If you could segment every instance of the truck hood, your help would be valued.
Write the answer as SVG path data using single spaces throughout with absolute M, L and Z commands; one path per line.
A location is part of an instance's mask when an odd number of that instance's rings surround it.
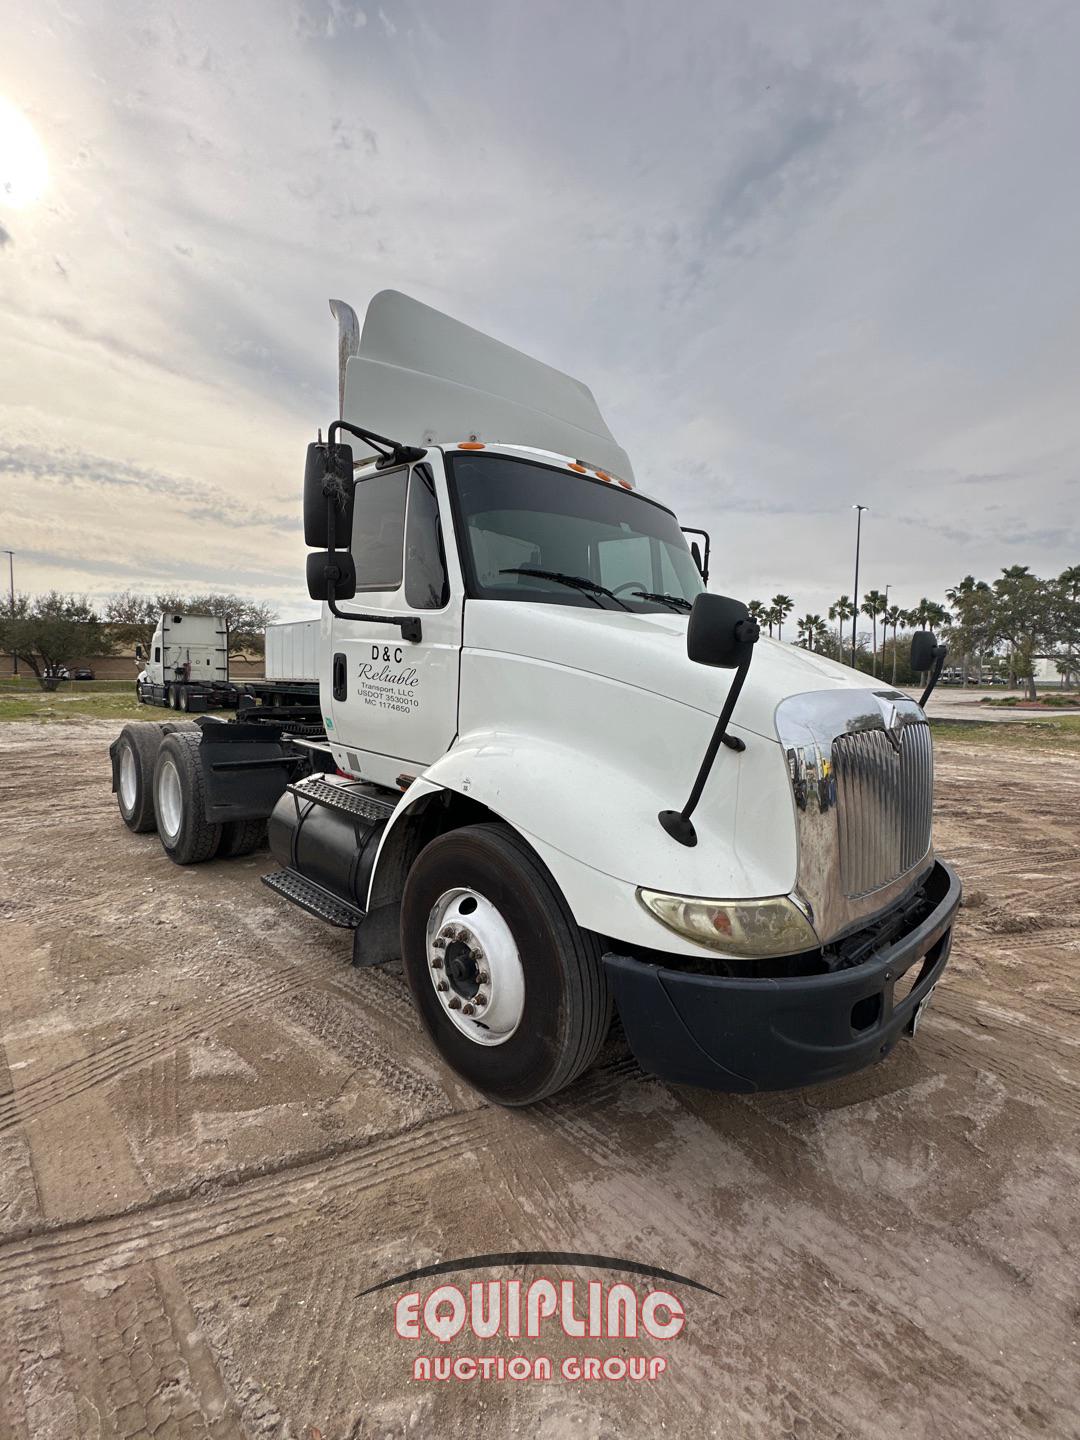
M 466 648 L 496 651 L 579 670 L 674 700 L 715 717 L 723 704 L 735 672 L 704 667 L 689 660 L 686 651 L 687 615 L 669 614 L 641 615 L 542 603 L 470 600 L 466 606 L 464 641 Z M 821 656 L 766 638 L 757 644 L 748 677 L 732 718 L 733 725 L 774 741 L 777 737 L 774 719 L 776 707 L 786 696 L 820 690 L 882 690 L 883 682 Z

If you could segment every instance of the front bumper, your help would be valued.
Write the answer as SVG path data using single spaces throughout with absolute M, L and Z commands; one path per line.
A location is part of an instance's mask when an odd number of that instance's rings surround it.
M 961 883 L 950 867 L 937 860 L 926 884 L 934 908 L 907 933 L 860 965 L 831 973 L 798 978 L 754 979 L 706 976 L 665 968 L 610 952 L 603 961 L 631 1048 L 642 1067 L 666 1080 L 730 1092 L 788 1089 L 833 1079 L 886 1057 L 902 1034 L 912 1029 L 918 1009 L 940 977 L 949 957 L 954 919 L 961 900 Z M 923 970 L 904 998 L 894 1000 L 896 982 L 921 961 Z

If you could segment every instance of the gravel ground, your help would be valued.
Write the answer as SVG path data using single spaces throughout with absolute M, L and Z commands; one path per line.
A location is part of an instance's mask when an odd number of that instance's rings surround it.
M 257 883 L 268 855 L 180 870 L 164 859 L 156 838 L 128 834 L 109 794 L 106 750 L 116 723 L 11 724 L 0 738 L 0 1438 L 131 1437 L 543 1436 L 1062 1437 L 1080 1434 L 1080 1205 L 1080 758 L 940 742 L 937 847 L 958 864 L 968 891 L 950 967 L 917 1038 L 872 1071 L 808 1092 L 742 1099 L 665 1086 L 641 1074 L 614 1040 L 596 1070 L 571 1091 L 528 1112 L 501 1112 L 458 1084 L 426 1046 L 397 971 L 352 969 L 347 937 L 287 906 Z M 538 1248 L 628 1256 L 696 1278 L 716 1294 L 683 1289 L 686 1328 L 668 1344 L 544 1338 L 549 1355 L 663 1352 L 668 1368 L 652 1381 L 413 1382 L 415 1344 L 394 1333 L 392 1289 L 363 1297 L 368 1286 L 439 1258 Z M 460 1336 L 445 1351 L 477 1354 Z

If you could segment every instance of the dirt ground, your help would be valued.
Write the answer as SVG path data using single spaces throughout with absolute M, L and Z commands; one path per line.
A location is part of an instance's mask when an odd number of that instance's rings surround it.
M 876 1069 L 811 1092 L 742 1099 L 665 1086 L 643 1075 L 615 1042 L 583 1084 L 530 1112 L 500 1112 L 454 1081 L 422 1039 L 399 973 L 351 968 L 348 936 L 294 910 L 257 883 L 269 855 L 181 870 L 166 861 L 155 838 L 129 835 L 109 792 L 106 750 L 115 722 L 9 724 L 0 741 L 0 1438 L 130 1437 L 605 1436 L 991 1437 L 1080 1435 L 1080 757 L 940 742 L 937 847 L 958 864 L 968 891 L 950 967 L 918 1036 Z M 360 1293 L 410 1268 L 452 1257 L 541 1248 L 629 1257 L 697 1279 L 716 1294 L 677 1287 L 687 1324 L 671 1342 L 574 1341 L 545 1332 L 544 1343 L 451 1341 L 449 1354 L 664 1354 L 667 1371 L 651 1382 L 537 1380 L 413 1382 L 413 1356 L 439 1351 L 395 1335 L 392 1304 L 403 1287 Z

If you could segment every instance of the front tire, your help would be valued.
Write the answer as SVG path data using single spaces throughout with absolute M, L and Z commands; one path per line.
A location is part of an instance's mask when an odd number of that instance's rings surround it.
M 435 838 L 417 857 L 406 882 L 401 911 L 402 958 L 407 979 L 424 1026 L 442 1055 L 457 1073 L 496 1103 L 514 1106 L 529 1105 L 568 1086 L 593 1063 L 611 1024 L 611 998 L 596 937 L 578 928 L 558 887 L 535 853 L 507 826 L 492 824 L 466 827 Z
M 202 734 L 196 729 L 177 729 L 162 741 L 154 771 L 154 801 L 159 836 L 166 854 L 178 865 L 201 863 L 213 857 L 220 845 L 222 824 L 210 824 L 205 817 L 205 789 L 203 772 L 198 753 Z

